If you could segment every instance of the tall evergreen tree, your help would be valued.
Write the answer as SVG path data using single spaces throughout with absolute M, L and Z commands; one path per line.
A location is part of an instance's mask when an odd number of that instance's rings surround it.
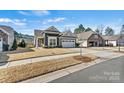
M 90 31 L 91 31 L 93 30 L 89 27 L 85 29 L 85 32 Z
M 105 29 L 105 35 L 110 36 L 114 35 L 114 30 L 112 28 L 108 27 Z
M 99 34 L 100 34 L 100 30 L 98 28 L 94 31 Z
M 81 23 L 79 26 L 79 27 L 74 30 L 74 33 L 77 34 L 81 33 L 81 32 L 85 31 L 85 29 Z

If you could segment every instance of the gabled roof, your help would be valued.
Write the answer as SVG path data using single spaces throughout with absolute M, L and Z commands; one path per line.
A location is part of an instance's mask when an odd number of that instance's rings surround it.
M 87 40 L 92 34 L 98 34 L 96 32 L 92 31 L 86 31 L 88 32 L 84 32 L 77 34 L 77 37 L 83 40 Z
M 102 36 L 104 40 L 110 40 L 114 41 L 115 40 L 119 40 L 120 39 L 120 35 L 107 36 L 104 35 Z
M 54 34 L 60 34 L 59 30 L 53 26 L 50 27 L 44 30 L 34 30 L 35 37 L 36 35 L 38 37 L 43 35 L 43 33 Z
M 43 30 L 34 30 L 34 35 L 38 37 L 41 37 L 43 34 Z
M 14 34 L 14 29 L 9 26 L 6 26 L 0 25 L 0 30 L 1 30 L 8 34 Z
M 67 32 L 64 32 L 60 35 L 63 37 L 72 37 L 76 38 L 76 35 L 70 31 L 65 31 Z
M 55 32 L 59 32 L 59 30 L 53 26 L 52 26 L 48 28 L 44 31 L 50 31 Z
M 110 36 L 102 35 L 102 36 L 104 40 L 107 40 L 112 37 Z

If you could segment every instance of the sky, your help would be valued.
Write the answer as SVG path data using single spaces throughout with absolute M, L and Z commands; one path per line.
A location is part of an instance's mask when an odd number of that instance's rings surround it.
M 65 30 L 66 29 L 71 29 L 72 33 L 76 27 L 78 27 L 79 24 L 82 24 L 85 28 L 89 27 L 93 29 L 94 30 L 100 26 L 101 25 L 103 25 L 104 29 L 108 26 L 109 26 L 114 29 L 116 34 L 119 33 L 120 30 L 122 25 L 124 24 L 124 11 L 122 10 L 0 10 L 0 25 L 5 25 L 10 26 L 16 30 L 17 32 L 25 34 L 34 35 L 34 29 L 46 29 L 51 26 L 54 26 L 60 30 L 61 32 Z

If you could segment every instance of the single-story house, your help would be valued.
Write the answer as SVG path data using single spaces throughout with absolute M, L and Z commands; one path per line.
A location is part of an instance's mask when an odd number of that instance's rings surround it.
M 121 45 L 119 46 L 124 46 L 124 36 L 117 35 L 109 36 L 104 36 L 106 35 L 102 36 L 103 37 L 105 41 L 105 45 L 108 46 L 116 46 Z
M 58 29 L 53 26 L 50 27 L 44 30 L 34 30 L 34 45 L 37 47 L 75 47 L 76 38 L 77 37 L 73 35 L 68 33 L 61 33 Z
M 80 45 L 80 47 L 97 47 L 105 45 L 104 44 L 104 40 L 101 35 L 100 35 L 93 31 L 86 31 L 88 32 L 83 32 L 79 34 L 77 34 L 77 43 L 81 44 Z
M 11 49 L 11 48 L 13 44 L 14 38 L 14 29 L 8 26 L 0 26 L 0 52 L 3 51 Z

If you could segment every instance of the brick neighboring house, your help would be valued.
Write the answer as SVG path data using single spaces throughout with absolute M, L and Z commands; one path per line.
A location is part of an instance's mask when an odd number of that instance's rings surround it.
M 11 49 L 12 45 L 13 45 L 14 37 L 14 29 L 8 26 L 0 26 L 0 52 Z
M 86 31 L 88 32 L 83 32 L 79 34 L 77 34 L 77 43 L 79 43 L 81 47 L 96 47 L 103 46 L 105 44 L 104 40 L 101 35 L 100 35 L 93 31 Z
M 74 33 L 68 34 L 70 33 L 61 33 L 58 29 L 53 26 L 50 27 L 44 30 L 34 30 L 34 43 L 35 47 L 75 47 L 76 37 L 77 36 L 71 35 Z

